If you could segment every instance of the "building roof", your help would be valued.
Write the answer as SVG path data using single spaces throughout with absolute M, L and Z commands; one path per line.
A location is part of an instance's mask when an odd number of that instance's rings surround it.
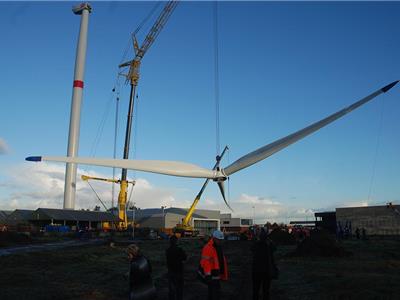
M 163 217 L 163 210 L 160 208 L 148 208 L 146 209 L 136 209 L 135 214 L 135 218 L 142 218 L 159 217 Z M 187 214 L 188 210 L 187 209 L 172 207 L 164 210 L 164 213 L 167 214 L 169 213 L 176 214 L 184 216 Z M 206 218 L 204 219 L 208 218 L 204 216 L 199 214 L 194 213 L 192 216 L 194 218 Z M 128 219 L 132 214 L 132 210 L 128 210 L 130 211 L 127 211 Z
M 290 224 L 293 225 L 314 225 L 315 223 L 315 221 L 290 221 Z
M 6 223 L 8 216 L 13 212 L 11 211 L 7 211 L 1 210 L 0 213 L 0 223 Z
M 316 217 L 320 217 L 335 216 L 336 214 L 335 210 L 334 212 L 315 212 L 314 215 Z
M 356 210 L 354 209 L 361 210 L 369 210 L 384 209 L 388 208 L 393 209 L 400 209 L 400 205 L 390 204 L 392 205 L 387 204 L 387 205 L 368 206 L 348 207 L 340 207 L 336 208 L 336 212 L 338 210 Z
M 7 223 L 21 223 L 25 222 L 27 223 L 32 217 L 33 210 L 17 209 L 16 208 L 7 218 Z
M 187 214 L 188 210 L 188 209 L 179 208 L 175 207 L 170 207 L 172 208 L 168 208 L 167 211 L 169 213 L 177 214 L 185 216 Z M 192 217 L 195 218 L 206 218 L 206 217 L 197 213 L 193 213 Z
M 105 222 L 109 221 L 111 222 L 115 221 L 116 222 L 120 221 L 118 217 L 109 212 L 93 211 L 77 210 L 57 209 L 43 208 L 39 208 L 34 212 L 33 212 L 31 220 L 49 220 L 54 219 L 52 220 L 79 221 L 88 221 L 101 222 L 99 221 Z

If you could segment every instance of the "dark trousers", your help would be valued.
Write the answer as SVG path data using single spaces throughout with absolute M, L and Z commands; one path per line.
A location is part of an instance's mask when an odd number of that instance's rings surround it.
M 259 293 L 261 286 L 263 291 L 263 295 L 262 299 L 265 300 L 269 300 L 269 294 L 271 279 L 266 274 L 260 273 L 253 273 L 253 300 L 258 300 L 259 298 Z
M 179 273 L 168 273 L 169 294 L 169 300 L 182 300 L 183 298 L 183 284 L 184 286 L 183 274 Z
M 220 281 L 218 280 L 211 280 L 208 284 L 208 300 L 219 300 L 220 298 L 220 288 L 221 290 Z

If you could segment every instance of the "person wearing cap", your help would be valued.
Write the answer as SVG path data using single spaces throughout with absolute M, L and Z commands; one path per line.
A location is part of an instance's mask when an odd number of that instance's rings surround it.
M 220 280 L 226 281 L 228 278 L 228 268 L 226 259 L 223 253 L 221 242 L 224 238 L 224 234 L 219 230 L 215 230 L 212 235 L 212 236 L 202 250 L 200 263 L 199 274 L 204 281 L 208 287 L 208 300 L 218 300 L 220 297 Z
M 168 271 L 169 298 L 169 300 L 183 300 L 183 288 L 184 284 L 183 269 L 183 262 L 187 259 L 187 255 L 183 249 L 177 245 L 178 238 L 174 234 L 170 238 L 170 247 L 166 251 L 166 259 Z

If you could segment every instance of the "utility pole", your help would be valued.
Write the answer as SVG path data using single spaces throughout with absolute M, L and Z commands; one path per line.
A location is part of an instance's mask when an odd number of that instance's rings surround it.
M 163 227 L 164 229 L 163 231 L 164 233 L 166 228 L 165 223 L 165 208 L 167 208 L 167 206 L 161 206 L 163 219 Z
M 135 235 L 135 212 L 136 210 L 135 203 L 134 201 L 132 207 L 131 205 L 132 213 L 132 238 L 134 241 Z
M 74 157 L 78 155 L 79 140 L 80 124 L 81 106 L 84 83 L 83 81 L 86 56 L 89 13 L 91 12 L 91 6 L 87 3 L 82 3 L 82 4 L 75 6 L 72 10 L 74 14 L 81 16 L 80 30 L 76 54 L 75 69 L 74 73 L 73 90 L 70 119 L 67 156 Z M 66 166 L 64 200 L 63 209 L 75 209 L 75 204 L 76 182 L 77 166 L 75 163 L 67 163 Z

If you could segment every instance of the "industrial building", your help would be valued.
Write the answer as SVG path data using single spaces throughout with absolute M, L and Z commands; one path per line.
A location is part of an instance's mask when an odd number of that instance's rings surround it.
M 15 226 L 28 225 L 30 224 L 29 220 L 30 220 L 32 216 L 33 210 L 20 209 L 16 209 L 8 215 L 6 221 L 7 225 L 11 226 Z
M 247 231 L 249 227 L 253 225 L 253 221 L 252 219 L 244 218 L 238 218 L 240 217 L 233 218 L 231 214 L 229 213 L 225 213 L 227 214 L 221 214 L 221 230 L 227 233 L 239 233 Z
M 5 230 L 6 227 L 5 226 L 7 223 L 8 216 L 13 212 L 11 211 L 1 210 L 0 213 L 0 231 Z
M 319 228 L 322 228 L 332 233 L 336 233 L 336 212 L 319 212 L 315 213 L 315 226 Z
M 136 227 L 149 228 L 166 232 L 171 233 L 176 225 L 182 222 L 182 220 L 187 214 L 188 210 L 186 209 L 173 207 L 169 208 L 160 208 L 138 209 L 127 211 L 128 222 L 132 223 L 133 219 Z M 221 215 L 219 210 L 212 210 L 196 209 L 192 217 L 191 226 L 202 235 L 206 235 L 211 233 L 216 229 L 220 229 L 220 221 Z
M 8 214 L 5 218 L 5 224 L 9 230 L 24 231 L 34 231 L 39 230 L 49 225 L 54 225 L 67 226 L 71 229 L 83 228 L 92 229 L 102 229 L 109 226 L 110 223 L 120 221 L 118 217 L 109 212 L 78 210 L 53 209 L 47 208 L 39 208 L 36 210 L 24 210 L 18 209 Z
M 336 208 L 335 212 L 321 212 L 315 213 L 315 221 L 316 227 L 323 228 L 333 233 L 341 230 L 343 232 L 347 231 L 354 235 L 357 229 L 362 230 L 363 228 L 368 236 L 400 236 L 400 205 L 394 205 L 391 203 L 386 204 L 388 205 L 357 207 L 350 207 Z
M 22 231 L 38 231 L 50 225 L 68 227 L 68 230 L 75 230 L 79 228 L 97 230 L 109 228 L 112 223 L 121 222 L 116 213 L 97 211 L 41 208 L 34 210 L 28 210 L 18 209 L 14 211 L 0 211 L 0 224 L 4 223 L 9 230 Z M 182 208 L 173 207 L 169 208 L 156 208 L 127 210 L 128 224 L 135 224 L 135 228 L 141 228 L 152 229 L 159 232 L 163 231 L 168 234 L 172 233 L 177 224 L 181 223 L 189 210 Z M 190 224 L 199 235 L 210 235 L 215 229 L 220 229 L 227 233 L 238 233 L 247 231 L 249 227 L 253 225 L 253 219 L 238 218 L 234 218 L 229 214 L 223 214 L 218 210 L 195 209 L 191 219 Z
M 337 226 L 344 228 L 347 226 L 351 231 L 353 235 L 357 228 L 366 230 L 366 234 L 368 235 L 391 236 L 400 235 L 400 205 L 393 205 L 389 202 L 387 205 L 381 206 L 352 207 L 336 208 L 336 214 Z
M 115 222 L 119 222 L 119 218 L 116 216 L 108 212 L 95 211 L 79 210 L 53 209 L 45 208 L 39 208 L 31 214 L 30 222 L 37 227 L 43 227 L 47 224 L 68 226 L 72 228 L 103 229 L 105 226 L 109 228 L 109 224 Z

